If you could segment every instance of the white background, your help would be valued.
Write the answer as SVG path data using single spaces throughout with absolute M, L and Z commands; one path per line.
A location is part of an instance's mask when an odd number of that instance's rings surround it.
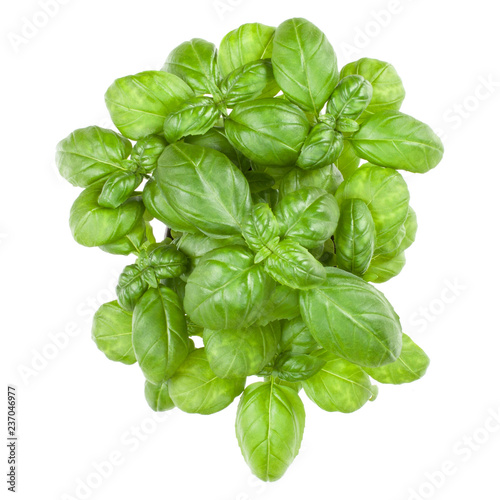
M 8 382 L 17 386 L 19 405 L 19 456 L 18 499 L 118 498 L 175 498 L 219 500 L 331 498 L 347 500 L 498 499 L 500 451 L 499 274 L 498 257 L 499 137 L 500 87 L 498 10 L 494 1 L 419 0 L 339 1 L 204 0 L 179 2 L 152 0 L 56 0 L 50 18 L 44 17 L 39 0 L 2 2 L 1 13 L 1 189 L 0 204 L 2 395 Z M 294 16 L 307 17 L 325 31 L 337 51 L 340 66 L 365 55 L 392 62 L 402 77 L 408 94 L 402 110 L 441 130 L 447 151 L 442 165 L 424 176 L 406 175 L 419 221 L 418 241 L 407 253 L 407 266 L 398 278 L 381 287 L 399 312 L 405 330 L 433 359 L 426 378 L 412 385 L 397 387 L 381 386 L 378 400 L 352 415 L 325 413 L 306 400 L 307 423 L 301 452 L 283 479 L 270 485 L 253 479 L 241 456 L 234 434 L 235 404 L 223 412 L 207 417 L 172 412 L 156 423 L 143 398 L 143 379 L 138 366 L 128 367 L 108 361 L 90 339 L 91 316 L 99 303 L 113 299 L 116 276 L 133 258 L 113 256 L 75 244 L 68 228 L 68 212 L 78 190 L 59 178 L 53 162 L 55 144 L 74 129 L 94 124 L 111 127 L 102 95 L 115 78 L 149 69 L 159 69 L 172 47 L 195 36 L 219 43 L 224 34 L 243 23 L 257 21 L 272 25 Z M 7 452 L 3 445 L 0 457 L 3 479 Z M 95 470 L 112 457 L 116 465 Z M 29 32 L 26 23 L 46 24 Z M 0 413 L 7 414 L 4 396 Z M 80 485 L 90 481 L 89 492 Z

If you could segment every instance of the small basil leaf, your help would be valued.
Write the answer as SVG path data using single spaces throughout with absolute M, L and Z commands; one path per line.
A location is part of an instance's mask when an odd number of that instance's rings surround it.
M 174 408 L 175 406 L 169 394 L 168 390 L 168 386 L 167 381 L 159 384 L 154 384 L 146 380 L 144 392 L 146 400 L 151 409 L 156 412 L 162 412 L 170 410 Z
M 289 321 L 285 321 L 282 328 L 282 335 L 280 345 L 280 349 L 284 352 L 289 351 L 298 354 L 309 354 L 320 348 L 315 338 L 311 334 L 305 323 L 300 316 L 299 316 Z
M 136 173 L 126 172 L 115 172 L 108 177 L 103 187 L 98 199 L 98 205 L 109 208 L 117 208 L 125 202 L 142 182 L 142 176 Z
M 147 173 L 151 172 L 156 168 L 158 159 L 168 144 L 163 137 L 156 135 L 150 135 L 137 141 L 133 148 L 131 157 L 144 172 Z
M 336 129 L 343 134 L 351 134 L 356 132 L 359 130 L 360 126 L 357 122 L 351 119 L 347 118 L 339 118 L 336 123 Z
M 187 270 L 188 264 L 188 260 L 185 254 L 180 251 L 173 245 L 163 245 L 156 247 L 149 253 L 148 258 L 149 262 L 152 267 L 157 278 L 162 279 L 174 278 L 182 275 Z
M 319 188 L 334 195 L 343 181 L 342 175 L 334 164 L 317 169 L 311 170 L 304 170 L 300 168 L 294 168 L 282 178 L 279 187 L 280 200 L 291 193 L 299 190 L 303 188 Z
M 289 352 L 287 352 L 280 355 L 275 364 L 275 372 L 277 377 L 288 382 L 298 382 L 306 380 L 318 373 L 325 364 L 326 360 L 305 354 L 300 354 Z
M 271 242 L 279 236 L 279 229 L 277 220 L 267 204 L 262 203 L 253 206 L 251 211 L 244 220 L 242 233 L 248 246 L 255 252 L 259 252 L 263 248 L 269 246 Z
M 373 89 L 371 83 L 360 75 L 350 75 L 343 78 L 336 87 L 332 94 L 327 106 L 327 113 L 331 114 L 337 119 L 346 119 L 356 120 L 368 106 L 371 100 L 373 93 Z
M 147 290 L 148 289 L 148 285 L 143 276 L 143 274 L 136 264 L 132 264 L 125 267 L 119 278 L 116 290 L 118 299 L 118 302 L 122 308 L 128 311 L 133 311 L 134 308 L 138 301 Z
M 312 128 L 306 139 L 297 162 L 297 166 L 306 170 L 324 167 L 335 162 L 342 152 L 344 142 L 342 134 L 331 128 L 331 126 L 325 123 L 319 123 Z

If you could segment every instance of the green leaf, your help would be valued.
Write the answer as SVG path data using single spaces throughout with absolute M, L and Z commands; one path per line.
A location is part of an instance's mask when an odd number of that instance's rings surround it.
M 243 247 L 235 246 L 230 246 L 211 251 L 203 258 L 188 278 L 184 303 L 186 311 L 191 320 L 197 324 L 213 330 L 246 328 L 256 322 L 260 316 L 260 312 L 269 298 L 273 290 L 272 280 L 268 277 L 261 266 L 254 263 L 254 257 L 251 251 Z
M 337 119 L 341 119 L 345 118 L 355 120 L 359 117 L 368 106 L 372 98 L 373 90 L 371 83 L 360 75 L 350 75 L 343 78 L 336 87 L 327 105 L 327 113 L 331 114 Z
M 362 407 L 374 395 L 370 380 L 364 371 L 359 367 L 331 353 L 322 350 L 316 352 L 312 355 L 326 362 L 324 366 L 313 376 L 303 382 L 304 391 L 308 397 L 322 409 L 329 412 L 338 411 L 344 413 L 351 413 Z
M 275 77 L 280 87 L 288 99 L 308 111 L 312 112 L 317 116 L 332 93 L 339 79 L 336 55 L 331 45 L 324 34 L 313 24 L 302 18 L 294 18 L 284 22 L 277 28 L 273 46 L 272 60 Z
M 144 206 L 141 201 L 136 198 L 130 198 L 116 209 L 101 207 L 97 202 L 103 186 L 95 185 L 84 190 L 75 201 L 70 211 L 70 226 L 74 239 L 80 244 L 89 247 L 94 247 L 108 244 L 119 240 L 131 231 L 141 219 L 144 212 Z
M 298 354 L 309 354 L 320 348 L 315 338 L 311 334 L 303 320 L 302 317 L 298 316 L 291 320 L 283 323 L 281 340 L 280 345 L 281 352 L 289 351 Z
M 219 80 L 219 76 L 217 62 L 217 50 L 214 44 L 205 40 L 199 38 L 195 38 L 181 44 L 170 53 L 161 71 L 173 74 L 185 81 L 197 94 L 215 94 L 218 92 L 217 87 Z
M 93 319 L 92 330 L 92 337 L 98 348 L 112 361 L 118 361 L 127 365 L 133 365 L 136 361 L 136 357 L 132 345 L 132 317 L 131 313 L 122 309 L 116 301 L 112 301 L 101 305 L 95 314 Z
M 156 167 L 159 158 L 168 144 L 163 137 L 156 135 L 150 135 L 138 140 L 133 148 L 131 157 L 133 161 L 135 161 L 141 170 L 146 173 L 152 172 Z
M 274 97 L 280 90 L 274 78 L 271 61 L 269 59 L 253 61 L 232 71 L 222 82 L 220 86 L 223 101 L 227 107 L 231 108 L 240 103 L 256 99 L 270 97 Z
M 334 195 L 343 180 L 342 175 L 334 164 L 317 169 L 311 170 L 304 170 L 300 168 L 294 168 L 282 178 L 279 186 L 280 200 L 291 193 L 303 188 L 319 188 Z
M 272 243 L 279 235 L 279 229 L 277 220 L 267 204 L 261 203 L 253 206 L 250 212 L 244 220 L 243 227 L 243 235 L 248 246 L 256 253 L 262 249 L 267 248 L 272 251 Z
M 358 156 L 371 162 L 382 166 L 405 170 L 416 173 L 424 173 L 437 166 L 443 157 L 444 149 L 442 142 L 429 126 L 412 117 L 396 111 L 381 111 L 368 118 L 361 126 L 358 132 L 352 136 L 350 140 Z
M 332 236 L 337 226 L 340 212 L 337 201 L 333 195 L 317 188 L 304 188 L 289 194 L 282 199 L 275 209 L 275 213 L 279 228 L 280 236 L 293 240 L 306 248 L 314 248 L 321 244 Z
M 60 173 L 65 179 L 75 186 L 86 187 L 103 180 L 115 172 L 125 170 L 120 163 L 129 156 L 132 148 L 130 141 L 113 131 L 94 126 L 73 131 L 68 137 L 57 143 L 56 163 Z
M 132 264 L 125 267 L 119 278 L 116 290 L 118 299 L 118 302 L 122 308 L 128 311 L 132 311 L 139 300 L 148 289 L 148 284 L 143 275 L 143 273 L 136 264 Z
M 254 383 L 246 388 L 239 402 L 236 420 L 236 434 L 243 456 L 254 474 L 263 481 L 275 481 L 282 477 L 299 452 L 305 424 L 305 413 L 303 404 L 295 390 L 276 383 L 272 381 Z
M 268 174 L 262 172 L 254 171 L 249 171 L 244 174 L 249 184 L 251 194 L 253 195 L 271 189 L 275 184 L 275 179 Z
M 98 199 L 98 205 L 109 208 L 117 208 L 121 205 L 132 195 L 135 190 L 142 182 L 142 176 L 136 173 L 128 172 L 115 172 L 108 177 L 103 187 Z
M 275 28 L 258 23 L 248 23 L 243 25 L 227 34 L 222 40 L 220 45 L 218 61 L 222 74 L 225 76 L 244 65 L 260 59 L 270 58 L 272 53 L 272 43 L 274 36 Z
M 141 298 L 134 309 L 133 315 L 132 340 L 138 363 L 146 379 L 155 384 L 159 384 L 169 379 L 177 370 L 188 354 L 188 339 L 185 315 L 177 295 L 171 290 L 163 285 L 148 290 Z
M 333 163 L 337 160 L 341 153 L 343 148 L 344 142 L 342 134 L 336 131 L 327 123 L 320 122 L 312 128 L 303 146 L 299 157 L 297 161 L 297 166 L 306 170 L 324 167 Z
M 170 228 L 176 231 L 191 233 L 199 233 L 198 229 L 184 218 L 185 217 L 176 211 L 167 200 L 159 188 L 157 182 L 151 178 L 144 187 L 142 196 L 145 207 L 155 218 L 162 222 Z
M 190 99 L 184 102 L 179 108 L 168 115 L 165 120 L 163 130 L 166 138 L 171 144 L 186 136 L 204 134 L 214 126 L 220 116 L 220 112 L 215 103 L 214 98 L 207 96 L 198 96 Z
M 390 364 L 376 368 L 364 368 L 364 371 L 374 379 L 381 383 L 388 384 L 396 384 L 396 385 L 414 382 L 424 376 L 430 363 L 430 360 L 423 350 L 411 340 L 409 336 L 403 333 L 403 344 L 401 353 L 397 360 Z
M 377 283 L 383 283 L 391 279 L 399 274 L 406 264 L 406 259 L 404 253 L 402 253 L 394 257 L 377 256 L 371 261 L 370 265 L 363 276 L 363 280 Z
M 360 158 L 356 154 L 352 145 L 349 141 L 344 141 L 344 147 L 341 154 L 335 163 L 336 166 L 340 172 L 344 180 L 346 180 L 355 172 L 358 167 L 360 163 Z
M 108 253 L 118 255 L 128 255 L 132 253 L 138 253 L 141 246 L 147 241 L 149 232 L 152 231 L 151 226 L 142 217 L 131 230 L 131 231 L 121 238 L 111 243 L 98 247 L 102 250 Z
M 399 110 L 406 94 L 401 79 L 392 65 L 388 63 L 378 60 L 369 58 L 363 58 L 345 66 L 341 71 L 341 79 L 349 75 L 360 75 L 372 84 L 372 97 L 370 103 L 359 119 L 360 123 L 373 114 L 385 110 Z
M 155 274 L 158 279 L 167 279 L 181 276 L 187 270 L 188 264 L 188 259 L 185 254 L 178 250 L 173 244 L 156 246 L 148 253 L 148 263 L 154 270 Z
M 203 336 L 207 358 L 214 373 L 221 378 L 242 378 L 259 373 L 272 359 L 276 353 L 281 334 L 280 322 L 276 322 L 263 326 L 253 326 L 247 329 L 233 329 L 216 331 L 205 329 Z
M 174 408 L 175 406 L 169 395 L 167 381 L 160 384 L 154 384 L 146 380 L 145 385 L 145 397 L 148 404 L 153 411 L 158 412 L 162 412 L 170 410 Z
M 311 333 L 321 346 L 353 363 L 365 366 L 380 366 L 393 362 L 400 355 L 402 333 L 399 318 L 383 294 L 360 278 L 335 268 L 327 268 L 327 278 L 324 284 L 314 289 L 301 292 L 301 314 Z
M 277 360 L 274 367 L 275 372 L 277 377 L 288 382 L 297 382 L 304 381 L 315 375 L 325 365 L 326 361 L 317 357 L 306 354 L 299 354 L 291 352 L 284 352 Z
M 163 132 L 163 124 L 167 115 L 176 109 L 187 99 L 193 96 L 192 89 L 177 76 L 160 71 L 146 71 L 138 74 L 117 79 L 108 89 L 105 95 L 106 105 L 113 121 L 120 132 L 127 137 L 136 140 L 154 134 Z
M 368 164 L 356 170 L 341 186 L 335 195 L 340 205 L 344 200 L 357 198 L 365 202 L 369 209 L 373 218 L 377 235 L 375 253 L 377 255 L 388 254 L 399 248 L 405 233 L 400 230 L 407 219 L 409 208 L 409 192 L 406 183 L 401 175 L 393 170 Z
M 228 379 L 218 378 L 213 372 L 208 362 L 205 348 L 193 350 L 168 383 L 170 396 L 177 407 L 186 413 L 212 414 L 220 411 L 230 405 L 233 400 L 243 391 L 246 378 Z
M 251 200 L 249 186 L 244 176 L 226 156 L 214 150 L 184 143 L 177 143 L 166 148 L 159 160 L 156 172 L 156 179 L 161 190 L 175 210 L 202 232 L 210 236 L 222 237 L 241 233 L 241 226 L 244 217 L 251 207 Z
M 266 303 L 261 313 L 261 316 L 258 321 L 258 324 L 265 325 L 273 321 L 287 319 L 292 319 L 300 315 L 299 290 L 282 285 L 277 285 L 268 301 Z
M 374 222 L 369 209 L 365 202 L 359 199 L 347 199 L 342 202 L 339 223 L 335 235 L 335 241 L 338 267 L 358 276 L 362 276 L 367 270 L 372 259 L 375 247 L 375 241 L 376 235 Z
M 290 287 L 304 290 L 317 287 L 324 282 L 326 274 L 323 266 L 303 247 L 295 241 L 291 240 L 285 240 L 280 243 L 273 249 L 273 253 L 269 256 L 265 262 L 265 270 L 274 280 L 283 285 Z
M 297 107 L 280 99 L 259 99 L 239 104 L 234 108 L 225 123 L 227 137 L 236 149 L 240 151 L 248 158 L 256 163 L 268 166 L 276 166 L 281 167 L 294 165 L 298 158 L 303 144 L 309 132 L 310 125 L 306 115 Z

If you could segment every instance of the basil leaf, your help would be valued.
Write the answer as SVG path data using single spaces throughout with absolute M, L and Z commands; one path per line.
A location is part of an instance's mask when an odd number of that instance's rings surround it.
M 367 58 L 363 58 L 345 66 L 341 71 L 341 79 L 349 75 L 360 75 L 372 84 L 372 97 L 370 103 L 359 119 L 360 123 L 373 114 L 385 110 L 399 110 L 405 97 L 405 91 L 401 79 L 392 65 L 388 63 L 375 59 Z
M 251 160 L 259 164 L 282 167 L 294 165 L 298 158 L 303 144 L 308 134 L 310 127 L 307 117 L 299 108 L 280 99 L 260 99 L 251 101 L 236 105 L 225 123 L 227 137 L 236 149 L 240 151 Z
M 153 383 L 158 384 L 168 380 L 177 370 L 188 354 L 188 339 L 186 322 L 182 306 L 176 294 L 168 288 L 162 285 L 157 288 L 150 288 L 141 298 L 134 309 L 132 328 L 132 340 L 138 363 L 146 379 Z
M 207 235 L 219 237 L 239 234 L 244 216 L 250 210 L 251 202 L 249 186 L 244 176 L 226 156 L 214 150 L 184 143 L 177 143 L 166 148 L 159 160 L 156 172 L 156 179 L 161 190 L 175 210 L 182 214 L 191 224 Z
M 167 381 L 160 384 L 154 384 L 146 380 L 145 385 L 145 397 L 148 404 L 153 411 L 158 412 L 162 412 L 170 410 L 174 408 L 175 406 L 169 395 Z
M 350 140 L 358 156 L 375 164 L 416 173 L 424 173 L 435 167 L 442 160 L 444 148 L 440 139 L 429 126 L 412 117 L 396 111 L 381 111 L 368 118 L 361 126 L 358 132 L 352 136 Z
M 308 397 L 322 409 L 329 412 L 338 411 L 344 413 L 350 413 L 359 409 L 375 395 L 369 378 L 360 367 L 323 350 L 312 354 L 325 363 L 318 373 L 303 382 L 304 391 Z
M 176 109 L 187 99 L 193 96 L 192 90 L 180 78 L 162 71 L 148 71 L 117 79 L 108 89 L 105 95 L 106 105 L 114 124 L 123 135 L 136 140 L 154 134 L 163 132 L 163 124 L 167 115 Z
M 249 23 L 243 25 L 227 34 L 222 40 L 220 45 L 218 61 L 222 74 L 225 76 L 244 65 L 256 60 L 270 58 L 272 53 L 273 40 L 275 32 L 275 28 L 258 23 Z
M 305 424 L 305 413 L 303 404 L 295 390 L 278 384 L 272 380 L 268 382 L 259 382 L 252 384 L 246 388 L 240 400 L 236 420 L 236 434 L 243 456 L 254 474 L 263 481 L 275 481 L 282 477 L 297 455 L 299 451 Z
M 361 199 L 348 199 L 342 203 L 339 222 L 335 235 L 335 241 L 338 267 L 358 276 L 362 276 L 368 269 L 374 253 L 376 235 L 374 222 L 368 206 Z
M 372 368 L 364 368 L 363 370 L 374 379 L 381 383 L 388 384 L 395 384 L 397 385 L 416 381 L 424 376 L 430 363 L 429 358 L 421 348 L 413 342 L 409 336 L 403 333 L 403 341 L 401 353 L 397 360 L 392 363 L 382 367 Z
M 217 87 L 219 80 L 219 76 L 217 62 L 217 50 L 214 44 L 198 37 L 183 43 L 171 51 L 161 71 L 173 74 L 185 81 L 197 94 L 215 94 L 218 92 Z
M 117 208 L 121 205 L 132 195 L 135 190 L 142 182 L 142 176 L 136 173 L 128 172 L 115 172 L 108 177 L 103 187 L 98 199 L 98 205 L 109 208 Z
M 273 249 L 273 253 L 268 257 L 264 264 L 266 272 L 276 281 L 281 284 L 292 288 L 296 288 L 304 290 L 316 287 L 324 282 L 326 274 L 322 265 L 303 247 L 295 241 L 291 240 L 286 240 L 281 242 Z
M 344 146 L 341 154 L 335 162 L 336 166 L 340 172 L 344 180 L 346 180 L 355 172 L 358 167 L 360 163 L 360 158 L 356 154 L 354 149 L 352 145 L 349 141 L 344 141 Z
M 263 60 L 257 60 L 244 65 L 231 72 L 221 83 L 220 88 L 222 94 L 222 98 L 226 106 L 231 108 L 240 103 L 251 100 L 269 97 L 274 97 L 280 90 L 274 78 L 271 61 L 268 59 Z
M 245 172 L 245 177 L 249 183 L 250 191 L 252 195 L 266 191 L 272 188 L 275 184 L 274 178 L 267 174 L 262 172 L 254 171 Z
M 371 83 L 360 75 L 350 75 L 343 78 L 335 88 L 329 101 L 327 107 L 327 113 L 332 114 L 337 120 L 345 118 L 356 120 L 368 106 L 372 98 L 373 90 Z
M 138 301 L 148 289 L 148 284 L 145 279 L 142 272 L 136 264 L 132 264 L 127 266 L 126 266 L 120 275 L 116 290 L 119 305 L 124 309 L 128 311 L 133 311 L 134 308 Z
M 341 184 L 343 180 L 342 175 L 334 164 L 317 169 L 311 170 L 304 170 L 300 168 L 294 168 L 282 178 L 279 187 L 280 200 L 291 193 L 303 188 L 319 188 L 334 195 Z
M 280 236 L 293 240 L 306 248 L 313 248 L 321 244 L 332 236 L 337 226 L 340 212 L 337 201 L 334 196 L 318 188 L 304 188 L 289 194 L 282 199 L 275 209 L 276 218 L 279 228 Z
M 242 378 L 259 373 L 272 359 L 276 353 L 281 333 L 279 322 L 275 322 L 264 326 L 253 326 L 247 329 L 237 330 L 220 330 L 216 331 L 204 329 L 203 337 L 207 358 L 214 373 L 221 378 Z
M 138 140 L 133 148 L 131 157 L 143 171 L 147 173 L 154 171 L 157 165 L 157 162 L 159 158 L 168 144 L 163 137 L 156 135 L 150 135 Z
M 99 248 L 105 252 L 117 255 L 128 255 L 132 253 L 138 254 L 141 246 L 152 237 L 152 229 L 149 223 L 142 218 L 141 218 L 131 230 L 131 231 L 121 238 L 105 245 L 101 245 Z
M 148 263 L 153 269 L 157 278 L 160 279 L 167 279 L 181 276 L 187 270 L 188 264 L 188 260 L 185 254 L 178 250 L 173 244 L 154 247 L 148 254 Z
M 404 253 L 402 253 L 394 257 L 378 256 L 371 261 L 370 265 L 363 276 L 363 280 L 375 283 L 383 283 L 398 275 L 404 267 L 406 263 L 406 259 Z
M 311 333 L 321 346 L 353 363 L 365 366 L 381 366 L 394 361 L 400 354 L 402 333 L 399 318 L 383 294 L 360 278 L 335 268 L 327 268 L 327 278 L 324 284 L 314 289 L 301 292 L 301 314 Z
M 299 316 L 289 321 L 285 321 L 282 328 L 282 335 L 280 345 L 280 349 L 284 352 L 289 351 L 298 354 L 309 354 L 320 348 L 316 340 L 312 335 L 301 317 Z
M 289 352 L 281 354 L 277 360 L 274 369 L 277 377 L 288 382 L 297 382 L 306 380 L 315 375 L 325 365 L 326 361 L 316 357 L 305 354 L 300 354 Z
M 265 305 L 261 313 L 261 316 L 257 323 L 261 325 L 265 325 L 273 321 L 294 318 L 300 315 L 299 292 L 298 290 L 282 285 L 277 285 L 274 290 L 271 296 Z
M 405 233 L 400 231 L 407 218 L 409 209 L 409 192 L 406 183 L 401 175 L 396 171 L 382 167 L 372 166 L 368 164 L 356 170 L 349 179 L 342 184 L 336 194 L 337 201 L 341 204 L 344 200 L 357 198 L 365 202 L 370 210 L 374 222 L 377 235 L 375 253 L 377 255 L 387 254 L 399 248 Z
M 57 143 L 56 161 L 60 174 L 74 186 L 87 187 L 106 178 L 115 172 L 124 170 L 120 163 L 130 155 L 132 147 L 130 141 L 113 131 L 95 126 L 74 130 L 68 137 Z
M 235 246 L 229 246 L 209 252 L 200 262 L 188 278 L 184 303 L 186 311 L 191 320 L 197 324 L 213 330 L 246 328 L 256 322 L 260 316 L 260 312 L 273 290 L 272 280 L 267 276 L 260 265 L 254 264 L 254 257 L 251 251 L 243 247 Z
M 311 23 L 303 18 L 294 18 L 284 22 L 277 28 L 273 46 L 272 62 L 276 80 L 288 99 L 306 110 L 318 115 L 337 84 L 339 77 L 335 52 L 323 32 Z
M 119 240 L 133 229 L 142 217 L 144 210 L 142 202 L 135 198 L 130 198 L 116 209 L 101 207 L 97 202 L 103 186 L 95 185 L 84 190 L 75 201 L 70 211 L 70 226 L 74 239 L 80 244 L 89 247 L 101 246 Z
M 177 407 L 186 413 L 213 414 L 225 408 L 243 391 L 246 378 L 226 379 L 218 378 L 211 369 L 207 359 L 205 349 L 201 348 L 191 352 L 187 358 L 168 382 L 170 396 Z
M 132 314 L 120 307 L 116 300 L 101 305 L 95 314 L 93 319 L 92 330 L 92 337 L 98 348 L 105 354 L 108 359 L 130 365 L 136 363 L 136 357 L 132 345 Z
M 255 252 L 259 252 L 262 248 L 270 246 L 273 241 L 279 236 L 279 229 L 277 220 L 267 204 L 261 203 L 253 206 L 250 212 L 245 219 L 243 225 L 243 235 L 248 246 Z M 271 247 L 268 251 L 272 251 Z
M 168 115 L 165 120 L 164 125 L 164 135 L 171 144 L 186 136 L 193 135 L 201 135 L 205 133 L 213 127 L 217 121 L 220 115 L 220 111 L 216 106 L 212 97 L 206 96 L 200 96 L 185 101 L 179 108 Z
M 297 161 L 297 166 L 303 169 L 314 169 L 323 167 L 333 163 L 337 160 L 341 153 L 343 148 L 344 142 L 342 134 L 332 129 L 330 125 L 320 122 L 312 128 L 303 146 L 299 157 Z

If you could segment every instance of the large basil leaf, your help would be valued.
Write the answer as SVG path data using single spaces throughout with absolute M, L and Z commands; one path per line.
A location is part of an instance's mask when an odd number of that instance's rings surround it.
M 335 235 L 335 241 L 338 267 L 358 276 L 362 276 L 368 269 L 374 253 L 376 235 L 374 222 L 369 209 L 365 202 L 359 199 L 347 199 L 342 203 L 339 221 Z
M 141 219 L 144 211 L 144 205 L 137 198 L 131 198 L 116 209 L 101 207 L 98 203 L 98 199 L 101 192 L 101 185 L 86 188 L 75 201 L 70 211 L 70 226 L 74 239 L 80 244 L 89 247 L 105 245 L 121 238 L 131 231 Z
M 181 214 L 193 225 L 205 234 L 218 237 L 233 235 L 241 233 L 241 225 L 244 217 L 251 207 L 251 198 L 248 184 L 244 176 L 230 160 L 224 155 L 215 150 L 184 143 L 179 143 L 168 146 L 158 161 L 156 173 L 156 179 L 160 188 L 174 209 Z
M 260 312 L 273 290 L 272 280 L 265 273 L 261 265 L 255 264 L 253 253 L 244 247 L 234 246 L 229 246 L 214 250 L 206 255 L 200 262 L 188 278 L 184 303 L 186 311 L 191 320 L 197 324 L 213 330 L 226 329 L 238 329 L 245 328 L 255 323 L 260 316 Z
M 282 352 L 289 351 L 298 354 L 309 354 L 318 349 L 319 349 L 318 343 L 312 335 L 301 317 L 299 316 L 289 321 L 285 321 L 282 328 L 282 335 L 280 344 L 280 348 Z
M 392 65 L 388 63 L 375 59 L 367 58 L 363 58 L 359 60 L 348 64 L 341 70 L 341 79 L 349 75 L 360 75 L 372 84 L 372 97 L 370 103 L 359 119 L 359 121 L 363 121 L 373 114 L 385 110 L 399 110 L 406 94 L 401 79 Z
M 152 134 L 157 134 L 163 131 L 163 124 L 167 115 L 176 109 L 187 99 L 193 96 L 192 89 L 177 76 L 160 71 L 147 71 L 138 74 L 117 79 L 108 89 L 105 95 L 106 104 L 114 124 L 123 135 L 136 140 Z
M 168 383 L 169 393 L 175 405 L 183 411 L 188 413 L 213 414 L 225 408 L 243 391 L 246 378 L 226 379 L 218 378 L 213 372 L 208 362 L 205 348 L 193 350 Z
M 340 212 L 337 201 L 333 195 L 317 188 L 304 188 L 289 194 L 282 199 L 275 209 L 276 218 L 281 236 L 293 240 L 306 248 L 315 248 L 332 236 L 337 226 Z
M 310 125 L 306 115 L 297 107 L 280 99 L 260 99 L 253 101 L 249 101 L 235 106 L 225 124 L 227 137 L 235 147 L 251 160 L 257 163 L 270 166 L 289 166 L 294 165 L 298 158 L 303 144 L 309 132 Z
M 314 169 L 323 167 L 333 163 L 337 160 L 341 153 L 344 145 L 343 135 L 335 130 L 327 123 L 320 122 L 312 128 L 303 146 L 299 157 L 297 161 L 297 166 L 303 169 Z
M 398 275 L 404 267 L 406 263 L 406 259 L 404 253 L 401 253 L 394 257 L 387 257 L 383 255 L 375 257 L 371 262 L 363 277 L 364 281 L 369 281 L 375 283 L 383 283 Z
M 374 396 L 374 390 L 366 373 L 360 367 L 321 349 L 312 355 L 326 362 L 318 373 L 303 382 L 304 391 L 309 398 L 324 410 L 330 412 L 337 411 L 345 413 L 350 413 L 359 409 Z
M 443 158 L 444 148 L 441 140 L 428 125 L 408 115 L 395 111 L 388 110 L 379 112 L 368 118 L 350 140 L 358 156 L 371 162 L 382 166 L 405 170 L 416 173 L 424 173 L 435 167 Z
M 337 119 L 347 118 L 352 120 L 356 120 L 368 106 L 372 98 L 373 90 L 371 83 L 360 75 L 350 75 L 343 78 L 336 87 L 327 105 L 327 113 L 331 114 Z
M 120 307 L 116 300 L 104 304 L 98 309 L 93 318 L 92 331 L 92 337 L 98 348 L 112 361 L 118 361 L 128 365 L 135 364 L 136 358 L 132 344 L 132 314 Z
M 157 288 L 151 288 L 145 293 L 134 308 L 132 330 L 132 340 L 138 363 L 141 368 L 146 379 L 155 384 L 159 384 L 169 379 L 183 362 L 189 352 L 186 322 L 182 306 L 176 294 L 167 287 L 161 285 Z
M 223 101 L 227 107 L 231 108 L 240 103 L 251 100 L 268 97 L 274 97 L 280 90 L 274 78 L 271 61 L 268 59 L 251 62 L 231 72 L 223 81 L 220 86 Z
M 299 452 L 305 424 L 305 411 L 302 401 L 295 390 L 276 383 L 272 379 L 267 382 L 257 382 L 247 387 L 242 395 L 238 408 L 236 420 L 236 434 L 243 456 L 254 474 L 263 481 L 275 481 L 282 477 Z
M 311 333 L 322 347 L 356 364 L 364 366 L 381 366 L 396 360 L 400 353 L 402 332 L 398 316 L 383 294 L 361 279 L 344 271 L 334 268 L 327 268 L 327 278 L 324 284 L 314 289 L 301 292 L 301 314 Z
M 271 58 L 272 52 L 272 43 L 275 32 L 275 28 L 258 23 L 247 23 L 232 31 L 223 38 L 220 45 L 218 61 L 221 71 L 224 76 L 246 64 L 261 59 Z
M 271 360 L 276 353 L 280 338 L 281 330 L 279 322 L 275 322 L 264 326 L 253 326 L 247 329 L 237 330 L 220 330 L 216 331 L 205 329 L 203 336 L 207 358 L 214 373 L 221 378 L 242 378 L 259 373 Z
M 166 118 L 164 124 L 164 135 L 171 144 L 186 136 L 193 135 L 201 135 L 205 133 L 213 127 L 220 116 L 220 112 L 211 96 L 200 96 L 188 100 L 181 105 L 181 107 L 169 114 Z
M 371 212 L 375 225 L 377 236 L 375 254 L 388 254 L 399 247 L 404 237 L 404 233 L 401 229 L 407 219 L 409 208 L 409 192 L 406 183 L 401 175 L 396 171 L 382 167 L 367 165 L 356 170 L 349 179 L 342 184 L 335 195 L 340 205 L 346 199 L 358 198 L 365 202 Z
M 259 252 L 264 248 L 269 247 L 269 254 L 279 239 L 279 229 L 277 221 L 268 204 L 262 203 L 253 206 L 250 212 L 245 219 L 243 225 L 243 235 L 248 246 L 255 252 Z
M 430 363 L 429 358 L 421 348 L 411 340 L 411 338 L 403 333 L 403 342 L 401 354 L 396 361 L 383 367 L 371 368 L 362 368 L 367 373 L 374 379 L 381 383 L 388 384 L 401 384 L 414 382 L 424 376 Z
M 340 172 L 344 180 L 346 180 L 355 172 L 358 167 L 360 163 L 360 158 L 356 154 L 352 145 L 349 141 L 344 141 L 344 147 L 341 154 L 335 163 L 336 166 Z
M 272 60 L 275 77 L 280 87 L 289 100 L 297 104 L 304 109 L 318 115 L 335 88 L 339 78 L 336 54 L 323 32 L 311 23 L 303 18 L 294 18 L 284 22 L 277 28 L 273 46 Z
M 141 184 L 143 177 L 137 173 L 127 172 L 115 172 L 108 177 L 103 187 L 98 199 L 98 205 L 109 208 L 117 208 L 127 200 L 133 193 L 137 187 Z
M 167 411 L 174 408 L 175 406 L 169 394 L 168 389 L 168 383 L 164 382 L 160 384 L 154 384 L 146 380 L 145 385 L 145 397 L 148 404 L 153 411 L 160 412 Z
M 176 211 L 167 200 L 159 188 L 157 183 L 152 177 L 144 187 L 142 197 L 145 206 L 150 214 L 173 230 L 190 233 L 199 233 L 198 229 L 184 218 L 181 214 Z
M 303 188 L 319 188 L 334 195 L 343 180 L 342 175 L 334 164 L 317 169 L 311 170 L 304 170 L 300 168 L 294 168 L 282 178 L 279 187 L 280 200 L 281 199 L 291 193 Z
M 274 372 L 279 378 L 288 382 L 301 382 L 315 375 L 325 365 L 326 361 L 320 358 L 306 354 L 301 354 L 290 352 L 285 352 L 278 357 L 274 366 Z
M 316 287 L 324 282 L 326 276 L 324 267 L 303 247 L 295 241 L 291 240 L 286 240 L 281 242 L 274 248 L 272 253 L 265 261 L 265 270 L 274 280 L 283 285 L 290 287 L 304 290 Z
M 68 137 L 57 143 L 56 161 L 60 174 L 74 186 L 87 187 L 106 178 L 112 173 L 125 170 L 121 164 L 130 154 L 132 147 L 130 141 L 113 131 L 95 126 L 74 130 Z
M 258 321 L 258 324 L 264 325 L 277 320 L 292 319 L 300 315 L 299 290 L 282 285 L 277 285 L 274 290 L 271 296 L 265 305 L 261 313 L 261 317 Z
M 215 94 L 218 92 L 217 87 L 219 80 L 217 61 L 217 50 L 214 44 L 205 40 L 199 38 L 195 38 L 181 44 L 170 53 L 161 71 L 173 74 L 185 81 L 197 94 Z

